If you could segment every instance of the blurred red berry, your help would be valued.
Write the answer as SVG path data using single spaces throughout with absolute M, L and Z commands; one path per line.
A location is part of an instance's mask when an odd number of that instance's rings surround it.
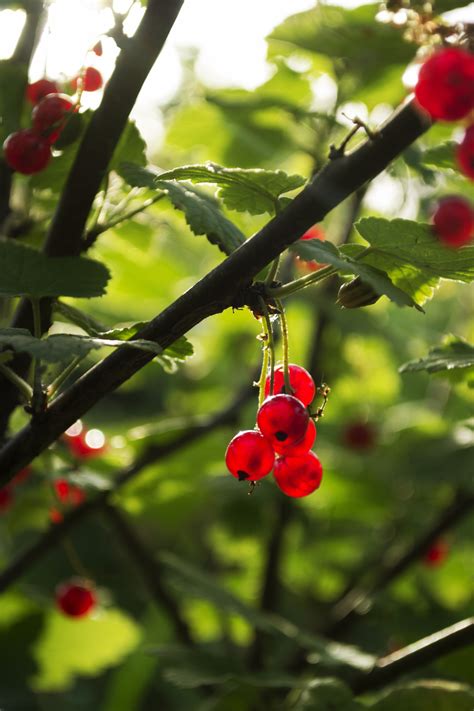
M 78 459 L 88 459 L 101 455 L 105 449 L 105 445 L 94 447 L 90 446 L 86 441 L 87 435 L 87 431 L 83 431 L 76 435 L 66 435 L 66 443 L 72 455 Z
M 466 176 L 472 180 L 474 180 L 474 123 L 466 131 L 463 139 L 457 149 L 456 156 L 458 164 L 461 170 Z
M 425 554 L 423 558 L 424 564 L 429 567 L 436 567 L 441 565 L 446 559 L 448 555 L 449 551 L 449 547 L 447 543 L 443 540 L 439 540 L 432 544 L 432 545 Z
M 103 84 L 102 74 L 94 67 L 87 67 L 79 76 L 74 78 L 71 83 L 73 89 L 76 91 L 81 83 L 83 89 L 81 90 L 91 92 L 99 90 Z
M 23 129 L 8 136 L 3 145 L 5 159 L 9 166 L 14 170 L 27 175 L 36 173 L 42 171 L 49 163 L 51 156 L 51 151 L 49 141 L 40 135 L 34 129 Z
M 434 213 L 433 218 L 433 229 L 439 240 L 449 247 L 460 247 L 469 243 L 474 236 L 474 210 L 468 200 L 458 196 L 451 196 L 441 199 Z
M 374 447 L 376 440 L 376 431 L 374 427 L 368 423 L 364 422 L 353 422 L 346 426 L 343 432 L 343 440 L 346 446 L 355 450 L 368 450 Z
M 305 405 L 309 405 L 315 397 L 316 389 L 313 379 L 306 369 L 300 366 L 293 364 L 289 364 L 289 378 L 291 387 L 293 391 L 291 394 L 298 399 Z M 286 392 L 285 391 L 284 372 L 283 365 L 279 365 L 274 372 L 274 395 Z M 267 376 L 265 384 L 265 396 L 267 397 L 270 393 L 270 376 Z
M 8 485 L 4 487 L 0 488 L 0 513 L 7 511 L 11 506 L 13 502 L 14 498 L 12 490 Z
M 64 518 L 63 514 L 62 513 L 59 509 L 52 507 L 49 511 L 49 516 L 50 520 L 53 524 L 57 524 L 62 522 Z
M 13 485 L 17 485 L 22 483 L 29 477 L 32 472 L 32 467 L 28 466 L 19 471 L 13 478 L 11 481 L 12 486 Z
M 67 95 L 61 94 L 49 94 L 40 101 L 34 108 L 32 114 L 32 123 L 33 129 L 39 133 L 51 143 L 53 143 L 57 140 L 69 117 L 74 109 L 74 104 Z
M 448 121 L 455 121 L 467 116 L 474 107 L 474 55 L 461 49 L 453 47 L 437 51 L 421 67 L 415 89 L 415 95 L 420 106 L 428 112 L 432 118 Z
M 92 50 L 97 56 L 102 56 L 103 52 L 103 49 L 102 42 L 100 39 L 94 46 Z
M 28 85 L 26 91 L 26 96 L 29 101 L 33 104 L 37 104 L 40 100 L 49 94 L 54 93 L 58 91 L 58 87 L 56 83 L 50 80 L 44 78 Z
M 306 261 L 297 256 L 295 262 L 300 270 L 308 272 L 313 272 L 325 267 L 327 265 L 314 260 Z M 299 241 L 303 241 L 317 239 L 323 241 L 325 240 L 325 232 L 320 228 L 313 226 L 303 234 Z
M 96 598 L 93 590 L 84 585 L 72 582 L 67 582 L 60 585 L 56 591 L 56 601 L 57 605 L 62 612 L 68 616 L 73 617 L 82 617 L 91 611 L 96 604 Z
M 53 484 L 55 492 L 57 497 L 62 503 L 67 504 L 78 505 L 84 501 L 86 497 L 85 493 L 79 486 L 72 484 L 65 479 L 56 479 Z
M 240 432 L 232 439 L 227 448 L 225 457 L 226 465 L 232 475 L 242 481 L 255 481 L 260 479 L 269 474 L 273 466 L 275 457 L 273 450 L 268 440 L 263 437 L 261 433 L 255 430 L 248 430 Z
M 321 464 L 317 456 L 312 451 L 300 457 L 282 457 L 276 460 L 274 468 L 274 477 L 278 486 L 283 492 L 289 496 L 297 498 L 306 496 L 314 492 L 320 485 L 322 480 L 323 472 Z

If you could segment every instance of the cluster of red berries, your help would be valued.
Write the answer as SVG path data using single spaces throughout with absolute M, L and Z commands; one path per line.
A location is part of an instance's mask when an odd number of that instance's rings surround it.
M 415 95 L 418 103 L 433 119 L 451 122 L 466 119 L 467 123 L 474 110 L 474 56 L 471 52 L 455 47 L 449 47 L 435 52 L 421 67 L 415 90 Z M 469 243 L 474 235 L 474 209 L 467 199 L 459 196 L 448 196 L 439 202 L 433 216 L 433 228 L 435 233 L 444 244 L 451 247 L 459 247 Z M 469 179 L 474 180 L 474 123 L 467 127 L 463 138 L 456 151 L 456 157 L 459 168 Z
M 97 597 L 95 592 L 89 581 L 72 579 L 59 585 L 56 590 L 55 597 L 57 606 L 62 613 L 69 617 L 78 618 L 85 616 L 93 610 L 97 603 Z
M 26 97 L 33 105 L 31 128 L 22 129 L 11 134 L 7 137 L 3 145 L 5 160 L 12 170 L 28 175 L 40 172 L 46 168 L 52 158 L 52 148 L 59 138 L 70 117 L 78 111 L 79 104 L 68 95 L 59 92 L 58 84 L 48 79 L 44 78 L 28 85 L 26 92 Z M 103 81 L 101 73 L 95 67 L 85 67 L 83 72 L 71 81 L 72 91 L 96 91 L 102 87 Z
M 239 432 L 229 443 L 225 457 L 227 467 L 233 476 L 241 481 L 256 482 L 269 474 L 273 470 L 275 480 L 279 488 L 287 495 L 293 497 L 301 497 L 309 495 L 319 487 L 322 479 L 322 467 L 318 458 L 311 449 L 316 437 L 316 426 L 307 409 L 315 397 L 316 389 L 313 379 L 305 369 L 291 363 L 288 368 L 290 384 L 293 394 L 286 393 L 283 366 L 278 367 L 274 373 L 274 394 L 270 394 L 270 376 L 266 379 L 265 393 L 266 397 L 257 414 L 257 429 Z
M 75 459 L 82 460 L 93 458 L 98 456 L 103 453 L 106 447 L 104 435 L 101 430 L 95 429 L 88 429 L 84 427 L 82 422 L 79 420 L 64 432 L 64 440 L 70 452 Z
M 53 481 L 53 490 L 57 501 L 57 505 L 51 508 L 49 512 L 49 516 L 52 523 L 60 523 L 64 517 L 64 511 L 71 507 L 78 506 L 86 499 L 86 495 L 83 489 L 79 486 L 70 483 L 67 479 L 60 478 Z

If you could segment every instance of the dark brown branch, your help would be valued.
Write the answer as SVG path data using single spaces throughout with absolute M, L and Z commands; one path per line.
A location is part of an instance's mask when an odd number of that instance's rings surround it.
M 106 502 L 101 508 L 114 528 L 121 542 L 138 568 L 147 587 L 152 597 L 158 605 L 164 609 L 175 630 L 176 637 L 183 645 L 192 646 L 193 642 L 189 628 L 180 611 L 176 602 L 163 583 L 164 574 L 161 565 L 147 549 L 122 513 L 118 511 L 116 507 Z
M 64 187 L 47 235 L 44 250 L 49 256 L 67 256 L 78 255 L 82 250 L 85 227 L 95 197 L 100 189 L 109 164 L 144 81 L 160 53 L 181 8 L 183 0 L 149 0 L 145 14 L 133 38 L 128 40 L 118 59 L 116 67 L 106 87 L 100 107 L 95 111 L 87 128 Z M 0 434 L 5 431 L 11 413 L 18 403 L 18 394 L 12 385 L 1 377 L 2 403 L 0 418 Z M 30 304 L 24 299 L 18 308 L 12 326 L 33 329 Z M 50 324 L 50 306 L 44 299 L 42 317 L 42 328 L 45 332 Z M 27 374 L 30 360 L 26 357 L 17 360 L 15 368 L 23 377 Z
M 373 570 L 377 571 L 373 580 L 364 587 L 356 586 L 337 602 L 331 611 L 329 623 L 322 629 L 322 633 L 331 637 L 337 636 L 340 631 L 345 630 L 350 620 L 356 616 L 359 608 L 369 602 L 372 596 L 389 585 L 392 581 L 401 575 L 414 563 L 418 562 L 436 540 L 444 533 L 458 523 L 466 516 L 471 513 L 474 507 L 474 495 L 467 491 L 459 490 L 446 509 L 442 511 L 432 525 L 402 553 L 391 550 L 383 556 L 378 565 L 373 565 Z
M 148 324 L 136 337 L 153 340 L 165 348 L 207 317 L 239 304 L 247 297 L 246 290 L 250 281 L 270 262 L 295 241 L 314 223 L 322 220 L 326 214 L 348 196 L 384 170 L 391 161 L 428 129 L 429 124 L 410 102 L 394 114 L 380 130 L 377 139 L 367 141 L 351 154 L 329 162 L 307 187 L 273 220 Z M 5 445 L 0 453 L 0 484 L 8 482 L 16 471 L 30 462 L 103 397 L 117 388 L 154 358 L 152 354 L 123 346 L 89 371 L 55 401 L 44 415 L 32 421 Z
M 373 669 L 368 673 L 356 677 L 350 684 L 354 691 L 359 694 L 379 688 L 388 684 L 404 674 L 413 672 L 445 655 L 470 645 L 474 644 L 474 616 L 439 631 L 408 646 L 392 654 L 378 659 Z
M 228 407 L 190 426 L 183 433 L 164 445 L 151 445 L 137 459 L 134 463 L 120 471 L 109 490 L 101 491 L 95 498 L 88 500 L 68 513 L 62 522 L 51 527 L 29 548 L 18 556 L 0 575 L 0 593 L 16 582 L 25 572 L 58 544 L 67 534 L 71 529 L 82 521 L 89 515 L 97 511 L 120 489 L 139 474 L 145 467 L 169 456 L 208 433 L 219 427 L 235 424 L 242 408 L 254 393 L 252 387 L 246 387 Z

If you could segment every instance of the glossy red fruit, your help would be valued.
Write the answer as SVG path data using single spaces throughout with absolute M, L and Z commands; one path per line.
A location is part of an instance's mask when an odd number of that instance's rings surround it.
M 428 112 L 432 118 L 447 121 L 455 121 L 468 115 L 474 107 L 474 55 L 461 49 L 455 48 L 447 48 L 436 52 L 421 67 L 415 89 L 415 95 L 420 106 Z
M 72 80 L 72 86 L 74 90 L 78 89 L 80 82 L 83 91 L 93 92 L 99 90 L 103 84 L 102 74 L 94 67 L 86 67 L 80 76 Z
M 54 93 L 58 91 L 58 87 L 56 83 L 50 80 L 44 78 L 28 85 L 26 91 L 26 96 L 29 101 L 33 104 L 37 104 L 43 98 L 49 94 Z
M 449 551 L 449 547 L 447 543 L 443 540 L 439 540 L 434 543 L 433 544 L 424 555 L 423 560 L 424 564 L 429 567 L 436 567 L 441 565 L 446 559 L 448 555 Z
M 466 176 L 472 180 L 474 180 L 474 123 L 466 131 L 463 139 L 457 149 L 456 156 L 458 164 L 461 170 Z
M 343 433 L 343 440 L 346 446 L 352 449 L 364 451 L 373 448 L 376 442 L 376 431 L 374 427 L 368 423 L 364 422 L 353 422 L 346 426 Z
M 83 431 L 79 434 L 66 437 L 66 442 L 72 455 L 78 459 L 87 459 L 99 456 L 103 453 L 106 446 L 92 447 L 86 442 L 87 432 Z
M 259 409 L 257 416 L 257 425 L 264 436 L 271 442 L 272 446 L 276 443 L 284 443 L 288 445 L 294 444 L 303 438 L 306 432 L 308 426 L 309 418 L 308 412 L 302 402 L 292 395 L 282 394 L 278 394 L 267 398 Z
M 39 172 L 47 166 L 51 157 L 51 151 L 49 142 L 35 131 L 32 129 L 25 129 L 9 135 L 3 145 L 5 160 L 12 169 L 18 172 L 29 175 Z
M 287 394 L 292 394 L 305 405 L 309 405 L 315 397 L 316 389 L 314 382 L 310 374 L 303 367 L 293 364 L 289 364 L 289 376 L 290 382 L 293 392 Z M 285 393 L 284 372 L 282 364 L 275 369 L 274 376 L 274 394 Z M 267 397 L 270 393 L 270 377 L 267 376 L 265 387 L 265 396 Z
M 287 456 L 296 457 L 305 455 L 312 447 L 316 438 L 316 427 L 313 420 L 310 418 L 304 437 L 293 445 L 285 445 L 285 443 L 275 442 L 273 443 L 273 447 L 276 453 L 283 456 Z
M 469 201 L 459 196 L 451 196 L 441 199 L 434 213 L 433 218 L 433 229 L 439 240 L 449 247 L 459 247 L 467 244 L 474 238 L 474 210 Z
M 78 505 L 84 501 L 86 497 L 84 491 L 79 487 L 70 483 L 65 479 L 57 479 L 54 483 L 54 488 L 57 498 L 63 503 L 67 504 Z
M 226 465 L 232 475 L 242 481 L 255 481 L 260 479 L 269 474 L 273 467 L 275 457 L 272 447 L 268 440 L 263 437 L 261 433 L 254 430 L 241 431 L 232 439 L 227 448 L 225 457 Z
M 74 104 L 67 95 L 61 94 L 49 94 L 40 101 L 34 108 L 32 114 L 32 127 L 52 144 L 57 140 L 69 117 L 74 110 Z
M 308 272 L 313 272 L 325 267 L 327 265 L 314 260 L 306 261 L 297 256 L 295 262 L 300 270 Z M 313 226 L 303 234 L 299 241 L 303 241 L 317 239 L 323 241 L 325 240 L 325 232 L 320 228 Z
M 83 584 L 72 582 L 67 582 L 62 584 L 57 588 L 55 597 L 57 605 L 62 612 L 68 616 L 77 618 L 82 617 L 91 611 L 96 604 L 96 597 L 93 590 Z
M 11 507 L 14 498 L 12 490 L 8 485 L 4 487 L 0 488 L 0 513 L 7 511 Z
M 282 457 L 276 460 L 274 468 L 274 477 L 278 486 L 283 492 L 289 496 L 297 498 L 307 496 L 319 488 L 323 474 L 322 466 L 317 456 L 313 452 L 309 452 L 301 457 Z

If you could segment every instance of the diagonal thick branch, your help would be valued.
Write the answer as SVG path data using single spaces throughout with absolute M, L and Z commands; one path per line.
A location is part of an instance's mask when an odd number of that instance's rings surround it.
M 314 223 L 322 220 L 326 214 L 346 198 L 380 173 L 404 150 L 429 128 L 430 122 L 420 114 L 412 102 L 398 110 L 380 129 L 375 140 L 368 140 L 350 154 L 341 156 L 329 162 L 294 200 L 291 204 L 261 230 L 148 324 L 136 337 L 153 340 L 165 348 L 207 317 L 245 302 L 245 293 L 251 281 L 261 270 L 301 236 Z M 117 388 L 153 359 L 153 355 L 124 346 L 90 370 L 55 401 L 43 415 L 34 419 L 4 446 L 0 453 L 0 485 L 9 481 L 18 470 L 30 462 L 50 445 L 73 423 L 103 397 Z

